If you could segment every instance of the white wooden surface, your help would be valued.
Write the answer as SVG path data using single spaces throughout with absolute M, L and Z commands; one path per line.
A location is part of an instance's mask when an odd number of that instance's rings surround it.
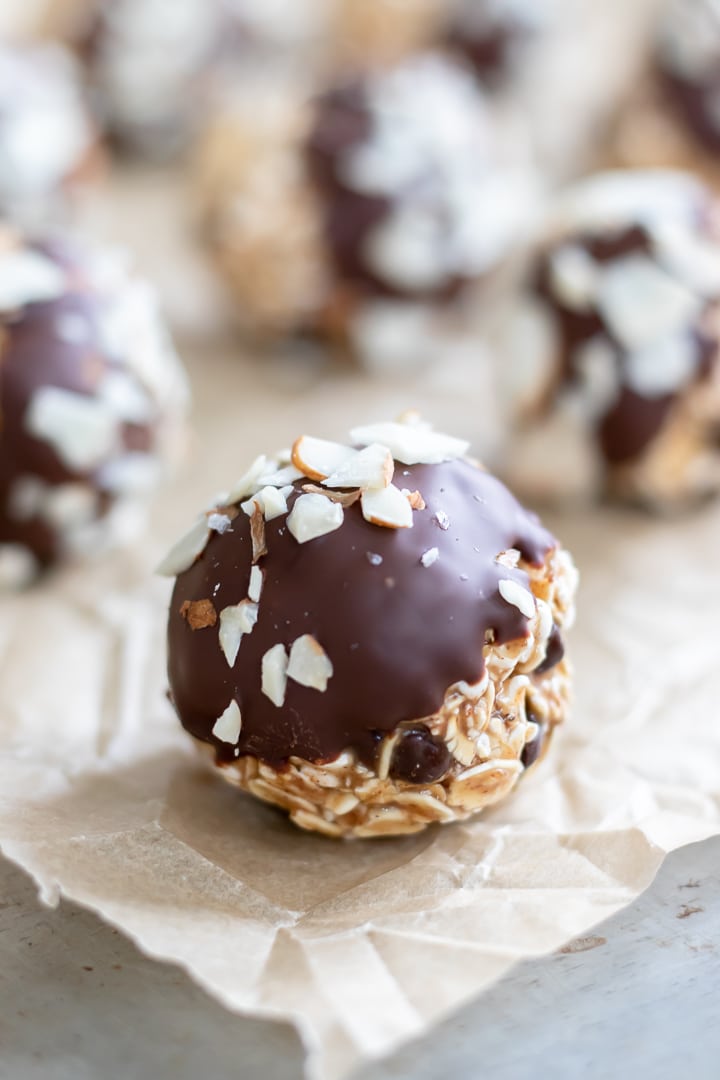
M 357 1075 L 354 1080 L 559 1080 L 717 1080 L 720 1076 L 720 838 L 678 851 L 668 859 L 653 887 L 633 905 L 557 955 L 522 965 L 489 992 L 424 1039 Z M 13 867 L 0 861 L 0 1080 L 277 1080 L 301 1080 L 301 1054 L 298 1040 L 289 1028 L 231 1016 L 209 999 L 177 969 L 144 959 L 128 942 L 91 915 L 67 903 L 52 912 L 38 905 L 32 883 Z

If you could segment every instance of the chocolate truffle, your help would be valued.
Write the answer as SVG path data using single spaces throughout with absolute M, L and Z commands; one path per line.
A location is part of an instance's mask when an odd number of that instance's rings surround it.
M 58 46 L 13 46 L 0 42 L 0 216 L 27 225 L 35 225 L 62 215 L 68 193 L 88 171 L 95 146 L 94 132 L 82 96 L 77 71 L 71 56 Z
M 596 175 L 567 193 L 552 212 L 523 293 L 507 317 L 510 354 L 501 360 L 515 398 L 529 413 L 512 438 L 506 475 L 521 489 L 542 497 L 610 495 L 664 510 L 675 510 L 720 490 L 720 220 L 713 194 L 689 174 L 667 171 L 632 171 Z
M 414 416 L 400 423 L 375 423 L 352 431 L 347 445 L 303 435 L 284 456 L 260 458 L 171 551 L 159 571 L 177 578 L 170 606 L 168 633 L 170 694 L 181 722 L 228 781 L 288 811 L 295 824 L 333 836 L 370 837 L 415 832 L 432 823 L 460 820 L 502 798 L 546 748 L 554 727 L 565 717 L 570 686 L 563 637 L 572 620 L 576 573 L 570 556 L 498 480 L 464 456 L 468 444 L 435 432 Z
M 657 64 L 661 80 L 668 91 L 668 96 L 683 121 L 712 154 L 720 154 L 720 8 L 715 0 L 669 0 L 661 19 L 657 49 Z
M 160 321 L 148 285 L 129 276 L 118 252 L 91 252 L 66 239 L 25 240 L 6 229 L 0 231 L 0 586 L 17 587 L 27 583 L 41 569 L 71 556 L 89 555 L 134 535 L 141 506 L 156 482 L 161 462 L 172 448 L 186 396 L 184 376 Z
M 463 320 L 463 303 L 476 283 L 493 273 L 512 248 L 527 217 L 533 183 L 527 169 L 520 166 L 517 148 L 504 145 L 472 76 L 462 67 L 434 54 L 423 54 L 399 66 L 355 78 L 333 87 L 302 109 L 293 94 L 257 94 L 250 104 L 219 117 L 200 155 L 198 177 L 207 237 L 235 293 L 239 316 L 248 327 L 265 334 L 304 334 L 328 341 L 374 368 L 408 368 L 437 358 Z

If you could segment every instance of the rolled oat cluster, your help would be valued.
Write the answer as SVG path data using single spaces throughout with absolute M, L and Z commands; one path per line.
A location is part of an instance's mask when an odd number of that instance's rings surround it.
M 552 213 L 523 291 L 507 320 L 511 362 L 505 365 L 519 426 L 512 438 L 506 472 L 510 482 L 536 498 L 595 497 L 605 494 L 664 510 L 674 510 L 720 491 L 720 223 L 718 205 L 710 191 L 689 174 L 667 171 L 602 173 L 568 192 Z
M 170 695 L 182 723 L 226 779 L 259 798 L 284 808 L 297 825 L 332 836 L 371 837 L 416 832 L 433 823 L 461 820 L 504 797 L 546 749 L 553 730 L 565 717 L 570 685 L 562 637 L 572 621 L 576 573 L 570 556 L 497 479 L 464 457 L 468 445 L 408 416 L 403 423 L 377 423 L 352 430 L 348 445 L 303 435 L 286 454 L 258 459 L 237 485 L 200 518 L 164 561 L 160 572 L 177 577 L 168 618 Z
M 217 119 L 198 160 L 198 185 L 206 236 L 235 294 L 240 319 L 259 335 L 310 334 L 378 369 L 403 369 L 432 361 L 465 326 L 463 304 L 473 286 L 493 273 L 512 248 L 528 215 L 532 183 L 518 149 L 504 145 L 472 76 L 463 67 L 433 54 L 423 54 L 401 65 L 343 82 L 303 107 L 294 93 L 258 93 Z
M 5 228 L 0 231 L 0 587 L 20 587 L 32 579 L 40 569 L 72 556 L 87 556 L 135 536 L 146 497 L 156 484 L 162 461 L 172 452 L 187 398 L 184 376 L 156 311 L 153 295 L 145 283 L 131 277 L 118 253 L 87 251 L 65 239 L 27 240 Z
M 71 57 L 59 47 L 43 46 L 12 46 L 0 42 L 0 216 L 25 224 L 38 224 L 62 213 L 67 195 L 88 171 L 96 146 L 95 134 L 82 96 L 78 74 Z

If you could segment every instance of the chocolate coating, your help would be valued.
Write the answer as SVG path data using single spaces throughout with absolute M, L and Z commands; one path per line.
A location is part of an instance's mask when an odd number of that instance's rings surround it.
M 531 565 L 541 565 L 556 541 L 497 479 L 462 460 L 432 466 L 396 464 L 395 484 L 420 491 L 427 506 L 413 514 L 413 528 L 394 530 L 366 522 L 357 503 L 346 509 L 343 525 L 336 531 L 300 545 L 290 533 L 284 516 L 266 523 L 267 555 L 258 563 L 265 574 L 256 626 L 244 639 L 232 669 L 219 646 L 217 626 L 193 631 L 180 611 L 187 601 L 211 599 L 218 613 L 247 596 L 252 554 L 249 519 L 241 512 L 226 532 L 212 535 L 201 557 L 176 580 L 168 624 L 168 668 L 172 699 L 183 726 L 196 737 L 215 746 L 218 760 L 232 761 L 234 748 L 212 736 L 213 724 L 234 699 L 243 717 L 237 750 L 278 765 L 292 755 L 315 762 L 331 760 L 348 747 L 367 763 L 373 763 L 378 735 L 431 715 L 441 706 L 447 689 L 459 681 L 476 682 L 483 673 L 483 647 L 491 635 L 498 644 L 525 638 L 529 621 L 498 593 L 499 581 L 509 578 L 527 587 L 527 573 L 496 563 L 497 554 L 515 547 Z M 279 642 L 287 647 L 304 634 L 312 635 L 328 655 L 334 670 L 324 693 L 289 680 L 285 705 L 278 709 L 261 690 L 261 657 Z M 400 769 L 439 769 L 440 761 L 429 753 L 425 758 L 415 738 L 400 757 Z M 421 564 L 421 555 L 436 547 L 440 557 L 428 567 Z M 440 511 L 448 516 L 449 528 L 441 528 L 435 515 Z M 289 507 L 296 499 L 301 482 L 288 498 Z
M 55 294 L 44 299 L 32 299 L 9 310 L 0 310 L 0 544 L 15 544 L 29 551 L 40 566 L 48 566 L 66 554 L 73 529 L 92 527 L 96 543 L 100 538 L 98 528 L 125 497 L 136 497 L 139 489 L 128 490 L 116 469 L 129 465 L 136 478 L 143 469 L 146 476 L 154 476 L 157 456 L 162 454 L 165 416 L 158 385 L 145 384 L 127 353 L 124 335 L 114 336 L 111 326 L 118 317 L 135 319 L 136 347 L 150 362 L 159 360 L 143 333 L 155 331 L 133 305 L 132 286 L 121 276 L 112 287 L 100 286 L 94 276 L 98 258 L 67 241 L 52 240 L 17 246 L 7 255 L 0 251 L 0 275 L 7 275 L 5 259 L 42 256 L 43 274 L 54 269 L 63 273 Z M 63 451 L 63 429 L 57 413 L 51 418 L 47 436 L 30 420 L 40 398 L 49 391 L 62 391 L 73 404 L 98 409 L 92 416 L 92 426 L 102 425 L 104 450 L 77 458 Z M 160 369 L 173 396 L 174 369 L 161 370 L 167 358 L 160 356 Z M 77 445 L 71 430 L 78 420 L 67 419 L 68 444 Z M 82 500 L 79 516 L 73 517 L 73 501 Z
M 560 628 L 554 624 L 549 638 L 545 660 L 536 668 L 533 674 L 538 675 L 544 674 L 556 667 L 563 659 L 565 654 L 565 647 Z
M 683 332 L 695 356 L 690 374 L 667 393 L 641 393 L 631 384 L 628 369 L 628 349 L 608 321 L 599 303 L 590 303 L 585 310 L 579 310 L 564 301 L 553 281 L 552 261 L 561 248 L 571 248 L 589 256 L 600 272 L 634 256 L 641 256 L 652 265 L 662 265 L 653 226 L 642 221 L 626 221 L 606 228 L 604 232 L 582 230 L 563 236 L 559 242 L 546 248 L 541 255 L 536 269 L 534 289 L 550 311 L 558 339 L 558 387 L 578 385 L 582 378 L 580 362 L 582 348 L 599 340 L 608 345 L 613 358 L 618 393 L 596 421 L 597 444 L 607 465 L 623 465 L 637 460 L 661 432 L 673 408 L 689 386 L 710 376 L 718 344 L 715 333 L 705 325 L 705 317 L 716 302 L 713 296 L 704 299 L 698 314 Z M 710 243 L 718 243 L 711 226 L 712 205 L 709 198 L 700 200 L 694 210 L 695 223 L 687 230 Z

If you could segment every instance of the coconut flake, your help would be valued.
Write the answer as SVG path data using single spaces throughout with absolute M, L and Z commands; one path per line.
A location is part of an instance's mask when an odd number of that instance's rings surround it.
M 262 678 L 262 691 L 273 703 L 276 707 L 280 707 L 284 704 L 287 684 L 288 658 L 285 647 L 281 644 L 277 644 L 267 651 L 264 655 L 261 662 Z
M 393 458 L 388 448 L 380 444 L 374 443 L 360 451 L 356 451 L 328 477 L 322 481 L 323 486 L 331 488 L 342 488 L 377 489 L 387 487 L 392 481 L 394 470 Z
M 243 600 L 238 604 L 224 608 L 220 613 L 220 619 L 219 642 L 228 664 L 232 668 L 236 660 L 243 634 L 250 634 L 256 624 L 258 616 L 258 604 L 249 600 Z
M 363 492 L 361 504 L 364 519 L 371 523 L 389 528 L 413 528 L 413 512 L 410 502 L 400 489 L 392 484 L 385 488 Z
M 313 636 L 306 634 L 295 640 L 291 648 L 287 672 L 287 676 L 299 684 L 322 692 L 326 690 L 328 681 L 333 676 L 333 666 L 323 649 Z
M 188 532 L 179 539 L 156 568 L 155 573 L 161 576 L 175 576 L 188 570 L 203 552 L 211 535 L 211 529 L 206 516 L 202 514 Z
M 322 495 L 312 494 L 305 494 L 297 498 L 287 520 L 289 530 L 299 543 L 304 543 L 334 531 L 342 526 L 344 519 L 343 506 Z
M 464 456 L 469 447 L 469 442 L 436 432 L 416 424 L 404 424 L 389 422 L 383 422 L 354 428 L 351 432 L 352 441 L 363 446 L 379 443 L 387 447 L 394 458 L 405 464 L 437 464 Z
M 533 618 L 535 614 L 535 601 L 532 593 L 521 585 L 516 581 L 511 579 L 502 579 L 498 586 L 500 594 L 505 601 L 518 609 L 522 615 L 529 619 Z
M 224 712 L 215 723 L 212 729 L 212 733 L 214 737 L 223 742 L 233 745 L 238 743 L 241 731 L 242 721 L 240 709 L 235 700 L 232 700 Z

